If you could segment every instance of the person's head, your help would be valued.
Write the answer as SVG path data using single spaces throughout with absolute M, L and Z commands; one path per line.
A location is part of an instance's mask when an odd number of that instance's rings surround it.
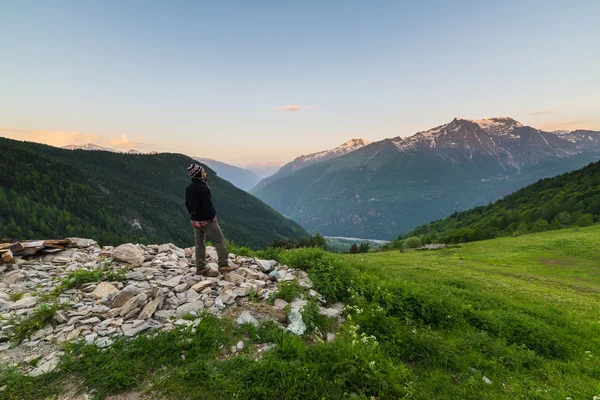
M 188 174 L 192 180 L 206 180 L 207 176 L 207 174 L 205 170 L 201 165 L 197 164 L 191 164 L 188 168 Z

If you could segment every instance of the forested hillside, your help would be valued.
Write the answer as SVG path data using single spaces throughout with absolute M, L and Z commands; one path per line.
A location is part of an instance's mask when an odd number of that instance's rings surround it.
M 172 242 L 182 246 L 193 244 L 192 232 L 184 204 L 184 191 L 189 182 L 186 169 L 195 160 L 179 154 L 132 155 L 99 151 L 65 150 L 43 145 L 0 138 L 0 236 L 17 239 L 58 238 L 69 236 L 91 237 L 105 244 L 119 244 L 125 242 L 155 243 Z M 285 218 L 259 200 L 216 176 L 212 170 L 207 169 L 215 203 L 221 224 L 229 240 L 254 247 L 263 247 L 274 241 L 304 236 L 306 232 L 294 222 Z
M 600 220 L 600 162 L 596 162 L 576 171 L 541 180 L 489 205 L 474 208 L 467 211 L 455 213 L 448 217 L 422 226 L 397 239 L 390 247 L 396 246 L 398 242 L 409 237 L 419 237 L 422 243 L 442 242 L 447 243 L 456 243 L 487 239 L 496 237 L 558 229 L 573 226 L 588 226 Z

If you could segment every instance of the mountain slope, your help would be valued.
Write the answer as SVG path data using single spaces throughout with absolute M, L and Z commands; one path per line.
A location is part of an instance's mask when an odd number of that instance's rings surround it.
M 401 233 L 458 211 L 489 203 L 537 180 L 580 168 L 600 158 L 600 132 L 576 131 L 567 134 L 546 132 L 524 126 L 508 117 L 474 121 L 459 119 L 407 138 L 394 138 L 376 142 L 342 156 L 314 164 L 268 183 L 263 187 L 255 189 L 253 193 L 283 214 L 292 218 L 311 231 L 318 231 L 327 236 L 346 236 L 379 239 L 391 239 Z
M 433 242 L 454 243 L 485 239 L 522 233 L 535 232 L 572 226 L 586 226 L 596 221 L 600 221 L 600 162 L 595 162 L 579 170 L 558 176 L 541 180 L 489 205 L 474 208 L 470 210 L 456 213 L 448 217 L 417 228 L 397 240 L 417 236 L 425 242 Z
M 0 235 L 24 239 L 73 236 L 91 237 L 106 245 L 128 241 L 141 242 L 173 242 L 181 246 L 193 244 L 193 236 L 184 204 L 184 191 L 189 182 L 186 168 L 194 159 L 178 154 L 137 155 L 77 150 L 70 151 L 33 143 L 21 142 L 0 138 Z M 307 233 L 295 223 L 283 217 L 259 200 L 220 178 L 211 170 L 207 169 L 215 203 L 222 227 L 228 239 L 255 247 L 263 247 L 276 240 L 303 236 Z
M 276 180 L 284 177 L 310 165 L 344 155 L 368 145 L 370 143 L 362 139 L 352 139 L 333 149 L 307 155 L 303 155 L 298 157 L 291 162 L 283 166 L 274 174 L 262 180 L 252 192 L 256 191 L 270 183 Z
M 206 165 L 217 173 L 219 177 L 230 182 L 240 189 L 247 191 L 254 187 L 262 179 L 257 174 L 249 170 L 211 159 L 195 157 L 196 160 Z

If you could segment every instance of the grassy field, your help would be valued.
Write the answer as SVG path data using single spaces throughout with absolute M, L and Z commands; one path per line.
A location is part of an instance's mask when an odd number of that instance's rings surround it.
M 69 348 L 60 372 L 39 378 L 25 378 L 13 370 L 0 370 L 0 382 L 7 387 L 0 393 L 0 399 L 46 398 L 60 392 L 64 382 L 80 381 L 81 389 L 100 397 L 119 391 L 148 390 L 160 398 L 189 399 L 329 399 L 348 398 L 373 399 L 591 399 L 600 394 L 600 225 L 470 243 L 442 250 L 336 255 L 315 249 L 303 249 L 274 254 L 283 263 L 308 270 L 316 288 L 331 302 L 344 300 L 346 321 L 337 331 L 337 341 L 328 344 L 314 334 L 299 338 L 268 324 L 259 328 L 241 327 L 206 315 L 195 331 L 164 333 L 116 343 L 109 352 L 80 344 Z M 226 348 L 242 339 L 246 344 L 243 354 L 232 358 L 223 357 L 222 344 Z M 265 343 L 276 344 L 257 359 L 255 349 Z

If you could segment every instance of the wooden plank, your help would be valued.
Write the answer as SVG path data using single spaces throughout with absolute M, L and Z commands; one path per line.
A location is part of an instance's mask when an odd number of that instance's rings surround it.
M 46 248 L 42 250 L 41 249 L 41 253 L 47 254 L 51 254 L 63 251 L 65 249 L 53 248 Z
M 43 247 L 45 241 L 43 240 L 39 241 L 24 241 L 20 243 L 27 249 L 28 248 L 32 248 Z
M 30 247 L 24 248 L 26 249 L 19 254 L 22 256 L 30 256 L 35 254 L 39 251 L 44 249 L 46 247 L 42 246 L 38 246 L 40 247 Z
M 44 247 L 49 248 L 57 249 L 62 250 L 66 249 L 65 248 L 65 246 L 56 244 L 45 244 Z
M 18 254 L 24 250 L 24 246 L 19 242 L 17 242 L 10 246 L 9 248 L 13 253 L 13 255 L 17 255 Z
M 2 253 L 1 257 L 4 263 L 14 263 L 14 259 L 13 254 L 11 250 L 7 250 Z
M 64 247 L 65 246 L 69 245 L 71 242 L 71 241 L 67 239 L 63 239 L 61 240 L 48 240 L 44 241 L 44 245 L 48 246 L 52 246 L 59 245 Z

